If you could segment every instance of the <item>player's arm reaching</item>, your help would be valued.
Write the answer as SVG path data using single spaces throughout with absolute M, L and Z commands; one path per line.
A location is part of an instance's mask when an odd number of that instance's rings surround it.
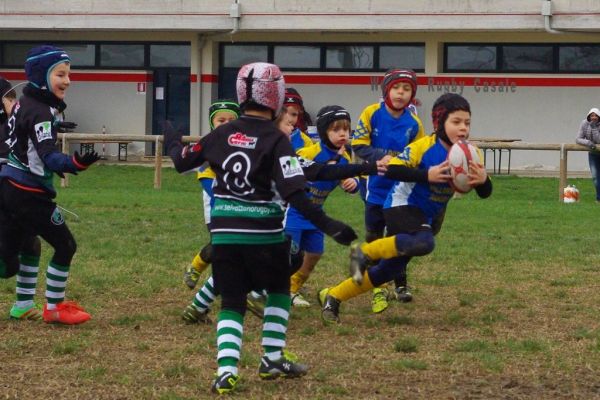
M 203 140 L 207 137 L 202 138 L 199 142 L 186 145 L 182 144 L 182 134 L 179 130 L 175 129 L 169 121 L 165 121 L 163 125 L 164 146 L 172 160 L 177 171 L 181 173 L 189 171 L 202 165 L 205 161 L 201 152 Z
M 334 164 L 325 164 L 315 162 L 301 158 L 302 168 L 307 180 L 311 181 L 324 180 L 339 180 L 353 177 L 361 175 L 373 175 L 384 172 L 380 170 L 377 163 L 347 164 L 342 165 Z
M 352 228 L 344 223 L 331 218 L 325 214 L 322 208 L 311 202 L 302 190 L 297 190 L 284 199 L 320 230 L 332 238 L 337 242 L 343 245 L 349 245 L 353 240 L 357 239 L 357 235 Z
M 322 208 L 310 201 L 305 192 L 306 181 L 304 173 L 304 167 L 308 165 L 315 164 L 308 160 L 298 158 L 293 151 L 290 143 L 285 139 L 280 141 L 273 147 L 273 153 L 276 161 L 273 166 L 273 174 L 275 185 L 281 197 L 320 230 L 332 238 L 337 242 L 344 245 L 349 245 L 353 240 L 357 239 L 357 235 L 351 227 L 342 222 L 333 219 L 326 215 Z

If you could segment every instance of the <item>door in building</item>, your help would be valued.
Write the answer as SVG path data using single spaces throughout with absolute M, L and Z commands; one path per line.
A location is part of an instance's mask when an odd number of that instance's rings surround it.
M 237 76 L 239 68 L 224 68 L 226 67 L 220 69 L 219 76 L 218 97 L 221 99 L 228 99 L 232 100 L 237 101 L 236 85 Z
M 156 135 L 162 134 L 162 124 L 165 120 L 169 120 L 176 128 L 181 129 L 185 136 L 189 134 L 190 126 L 190 68 L 158 68 L 153 70 L 153 129 L 152 133 Z M 155 153 L 154 144 L 152 146 L 152 156 Z

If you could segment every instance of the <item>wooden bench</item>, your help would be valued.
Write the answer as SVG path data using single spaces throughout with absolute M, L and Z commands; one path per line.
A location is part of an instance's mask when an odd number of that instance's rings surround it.
M 82 154 L 94 151 L 95 149 L 95 144 L 101 144 L 118 143 L 118 161 L 127 161 L 128 150 L 127 149 L 128 145 L 133 142 L 131 141 L 80 141 L 80 153 Z
M 493 173 L 501 174 L 502 155 L 502 151 L 508 152 L 508 159 L 507 174 L 510 174 L 511 158 L 511 149 L 482 149 L 484 157 L 484 166 L 487 160 L 487 150 L 491 151 L 493 155 Z M 470 138 L 469 140 L 477 144 L 477 142 L 487 143 L 498 142 L 511 143 L 521 141 L 521 139 L 517 138 L 508 138 L 486 137 L 482 137 L 480 138 Z M 496 171 L 496 151 L 498 151 L 498 168 Z

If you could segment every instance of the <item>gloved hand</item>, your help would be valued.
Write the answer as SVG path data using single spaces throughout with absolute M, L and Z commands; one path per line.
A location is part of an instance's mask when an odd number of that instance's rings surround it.
M 170 147 L 178 144 L 182 144 L 182 134 L 179 130 L 175 129 L 171 122 L 167 120 L 161 123 L 163 134 L 164 139 L 163 144 L 164 142 L 164 147 L 167 151 L 167 154 L 169 154 Z
M 73 161 L 76 166 L 79 170 L 84 170 L 88 168 L 92 164 L 99 160 L 100 158 L 97 152 L 93 151 L 91 152 L 85 153 L 81 155 L 75 150 L 73 157 Z
M 342 222 L 332 219 L 330 219 L 323 230 L 324 233 L 330 236 L 338 243 L 346 246 L 350 245 L 352 241 L 358 238 L 353 228 L 349 226 Z

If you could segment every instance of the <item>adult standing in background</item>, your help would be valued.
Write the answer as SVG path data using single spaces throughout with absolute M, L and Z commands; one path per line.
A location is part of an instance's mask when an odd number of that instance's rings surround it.
M 596 201 L 600 203 L 600 180 L 598 175 L 600 171 L 600 110 L 597 108 L 592 108 L 588 113 L 586 118 L 581 123 L 578 135 L 576 139 L 576 143 L 587 147 L 591 150 L 588 155 L 589 165 L 593 182 L 596 192 Z

